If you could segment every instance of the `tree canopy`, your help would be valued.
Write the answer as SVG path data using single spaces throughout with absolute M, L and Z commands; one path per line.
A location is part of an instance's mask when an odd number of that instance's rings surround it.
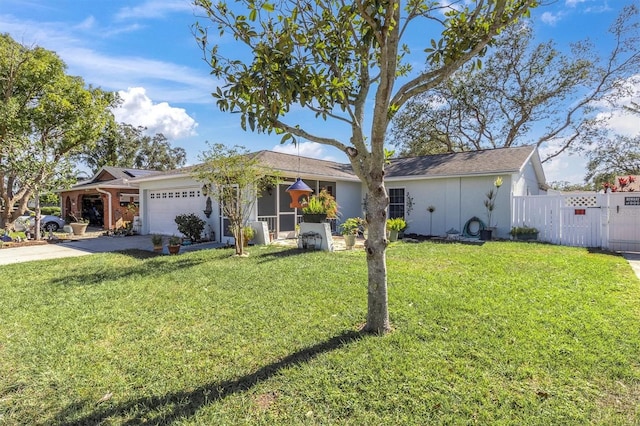
M 8 34 L 1 34 L 0 39 L 0 196 L 1 203 L 0 226 L 8 226 L 25 211 L 30 198 L 35 194 L 56 188 L 60 185 L 67 182 L 72 170 L 71 157 L 87 146 L 92 145 L 104 127 L 111 114 L 109 107 L 113 105 L 115 94 L 85 85 L 81 78 L 67 75 L 65 64 L 55 53 L 42 48 L 25 46 L 15 42 Z
M 613 105 L 628 94 L 629 86 L 623 83 L 640 68 L 640 51 L 636 48 L 640 42 L 637 25 L 638 9 L 634 4 L 624 9 L 609 30 L 614 46 L 606 58 L 600 58 L 588 40 L 573 43 L 570 55 L 560 53 L 552 41 L 533 45 L 534 34 L 529 22 L 508 28 L 500 37 L 483 62 L 482 69 L 461 69 L 426 93 L 413 99 L 394 119 L 391 140 L 406 155 L 419 155 L 525 145 L 552 146 L 543 162 L 569 149 L 578 150 L 600 140 L 605 122 L 600 107 Z
M 390 330 L 387 301 L 386 238 L 385 224 L 388 199 L 384 178 L 386 130 L 392 117 L 407 101 L 441 83 L 460 67 L 482 55 L 497 34 L 538 4 L 535 0 L 456 1 L 386 0 L 358 0 L 351 2 L 336 0 L 285 0 L 274 3 L 262 0 L 241 0 L 228 3 L 224 1 L 193 0 L 204 16 L 195 26 L 195 34 L 212 69 L 212 74 L 224 83 L 213 92 L 220 110 L 237 113 L 243 128 L 261 132 L 281 133 L 283 142 L 300 138 L 336 147 L 347 155 L 355 172 L 367 188 L 366 220 L 369 226 L 366 247 L 368 270 L 368 310 L 365 331 L 380 333 Z M 406 40 L 410 35 L 424 42 L 417 52 L 428 65 L 424 71 L 414 72 L 411 62 L 416 62 Z M 305 112 L 320 120 L 332 120 L 336 126 L 303 126 L 295 117 Z M 349 135 L 342 139 L 335 136 L 337 126 L 347 128 Z
M 184 166 L 186 162 L 186 151 L 180 147 L 172 147 L 169 141 L 163 134 L 159 133 L 152 136 L 146 135 L 144 127 L 137 127 L 124 123 L 116 123 L 111 121 L 106 127 L 96 142 L 95 146 L 87 147 L 76 157 L 88 166 L 95 173 L 104 166 L 126 167 L 139 169 L 158 170 L 162 171 L 178 168 Z

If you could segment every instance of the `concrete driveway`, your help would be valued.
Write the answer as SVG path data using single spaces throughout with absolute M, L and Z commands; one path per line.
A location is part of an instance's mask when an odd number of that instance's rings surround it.
M 52 244 L 46 244 L 4 249 L 0 249 L 0 265 L 10 264 L 36 260 L 52 259 L 87 255 L 96 253 L 120 251 L 132 249 L 136 249 L 152 251 L 153 248 L 151 243 L 150 236 L 136 236 L 118 237 L 96 236 Z M 218 243 L 203 243 L 191 246 L 183 246 L 180 252 L 187 251 L 215 248 L 222 246 Z M 164 249 L 166 254 L 166 246 Z

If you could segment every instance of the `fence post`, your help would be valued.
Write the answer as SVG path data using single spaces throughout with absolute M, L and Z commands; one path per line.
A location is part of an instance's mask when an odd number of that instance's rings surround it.
M 608 250 L 610 247 L 609 241 L 610 237 L 610 195 L 607 191 L 606 193 L 600 195 L 601 215 L 601 248 Z

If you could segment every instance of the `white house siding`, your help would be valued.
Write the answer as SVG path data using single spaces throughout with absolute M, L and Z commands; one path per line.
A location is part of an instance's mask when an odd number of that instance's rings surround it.
M 204 212 L 206 205 L 206 198 L 201 192 L 202 185 L 192 179 L 184 177 L 154 181 L 141 182 L 140 191 L 142 230 L 142 234 L 180 235 L 175 222 L 175 217 L 180 214 L 194 213 L 206 222 L 205 233 L 209 234 L 214 230 L 216 239 L 220 236 L 218 216 L 218 207 L 216 202 L 212 200 L 212 207 L 213 211 L 210 218 L 206 218 Z
M 540 195 L 541 192 L 534 168 L 531 162 L 527 162 L 521 174 L 514 175 L 513 196 Z
M 405 188 L 405 198 L 411 197 L 413 207 L 405 217 L 409 225 L 407 232 L 422 235 L 432 235 L 445 236 L 447 231 L 453 228 L 461 232 L 468 220 L 475 216 L 489 227 L 484 201 L 497 176 L 480 176 L 476 177 L 464 177 L 440 178 L 413 180 L 391 180 L 386 183 L 387 189 L 398 188 Z M 497 237 L 507 237 L 510 227 L 510 189 L 511 175 L 502 175 L 503 183 L 496 200 L 496 206 L 492 218 L 492 222 L 497 225 Z M 427 210 L 430 205 L 436 208 L 432 214 Z
M 336 184 L 336 198 L 339 208 L 340 216 L 339 221 L 342 222 L 351 217 L 364 217 L 363 208 L 363 201 L 364 195 L 362 190 L 363 186 L 360 182 L 352 182 L 338 181 Z

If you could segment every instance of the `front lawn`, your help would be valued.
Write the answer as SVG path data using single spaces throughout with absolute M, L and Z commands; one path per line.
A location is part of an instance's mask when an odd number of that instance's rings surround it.
M 70 425 L 177 424 L 186 425 L 286 424 L 329 425 L 525 424 L 529 425 L 640 424 L 640 282 L 623 258 L 580 249 L 538 244 L 495 242 L 482 245 L 394 243 L 388 250 L 390 314 L 395 331 L 381 338 L 357 333 L 366 316 L 366 263 L 363 251 L 330 253 L 254 247 L 249 258 L 232 258 L 228 249 L 156 257 L 140 252 L 105 254 L 0 267 L 0 424 Z

